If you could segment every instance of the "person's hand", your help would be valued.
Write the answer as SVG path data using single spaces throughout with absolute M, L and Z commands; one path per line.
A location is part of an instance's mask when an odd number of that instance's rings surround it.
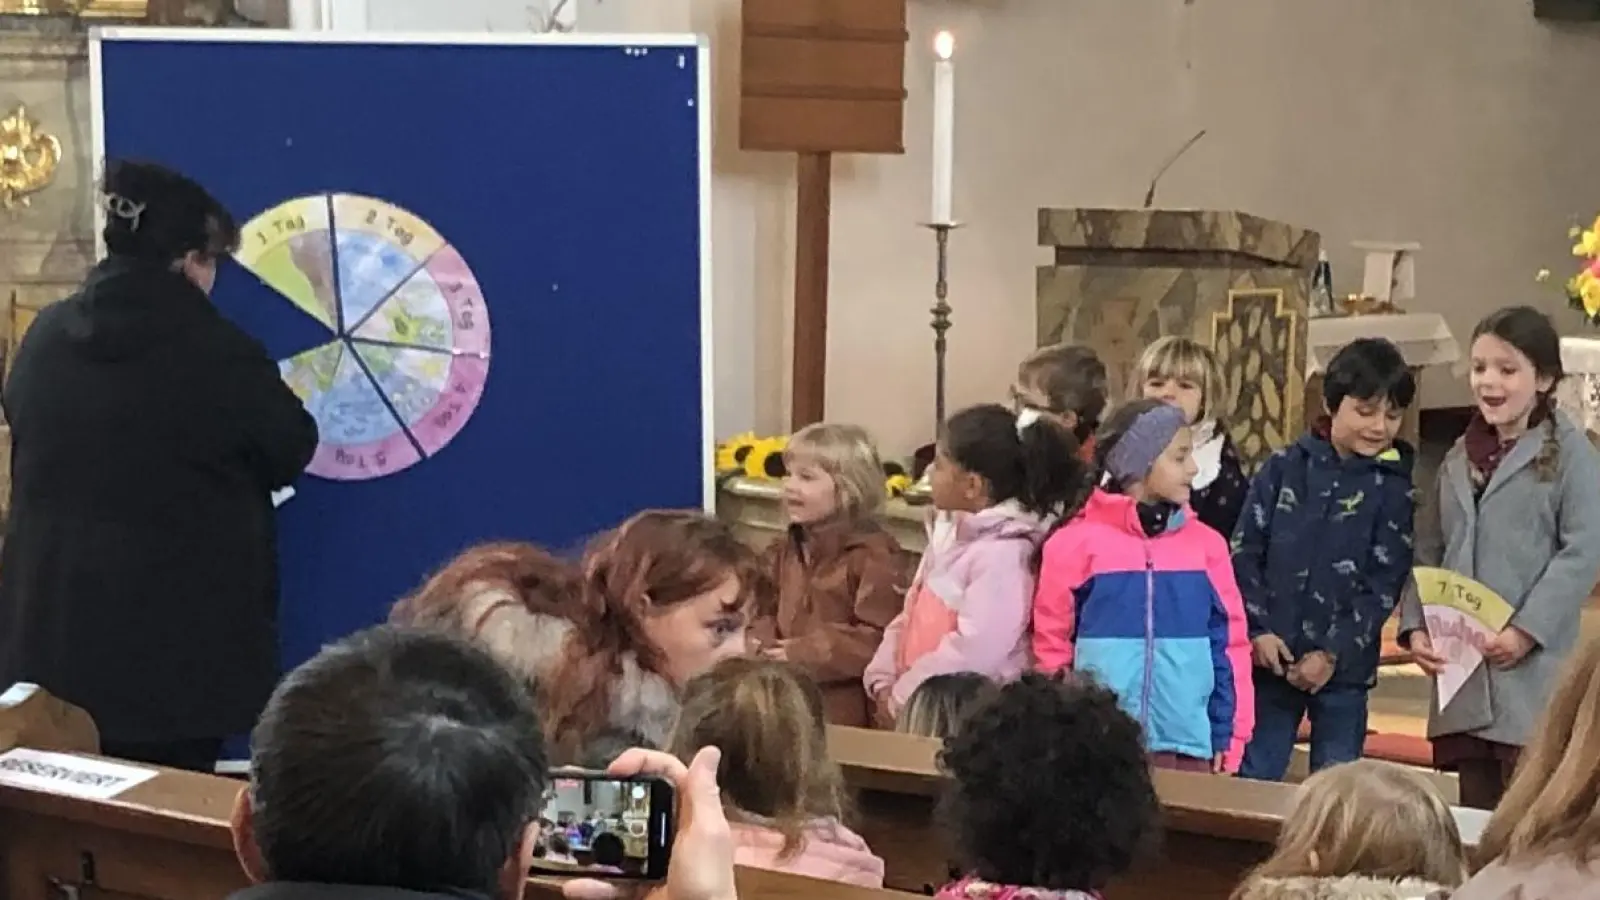
M 1292 666 L 1288 672 L 1288 681 L 1297 689 L 1313 694 L 1321 690 L 1331 678 L 1334 671 L 1334 659 L 1329 653 L 1320 650 L 1308 653 Z
M 1221 752 L 1217 752 L 1214 756 L 1211 762 L 1211 772 L 1214 774 L 1225 774 L 1225 754 Z
M 1497 634 L 1485 647 L 1483 652 L 1486 659 L 1494 666 L 1501 669 L 1509 668 L 1519 663 L 1535 646 L 1535 642 L 1529 634 L 1516 626 L 1508 625 Z
M 1282 639 L 1271 633 L 1265 633 L 1251 640 L 1255 666 L 1270 669 L 1275 675 L 1284 676 L 1287 666 L 1293 663 L 1293 655 Z
M 651 886 L 637 884 L 626 888 L 611 883 L 589 879 L 576 879 L 563 884 L 563 895 L 570 900 L 617 900 L 629 896 L 642 896 L 648 900 L 737 900 L 734 872 L 734 842 L 722 803 L 716 775 L 722 752 L 713 746 L 701 749 L 687 767 L 671 754 L 643 749 L 627 750 L 608 767 L 607 774 L 619 778 L 650 776 L 664 778 L 675 787 L 678 804 L 676 830 L 665 885 Z
M 1433 647 L 1431 638 L 1425 630 L 1417 629 L 1409 633 L 1407 648 L 1411 655 L 1414 663 L 1428 676 L 1437 676 L 1445 666 L 1446 660 Z
M 874 726 L 880 729 L 893 730 L 895 726 L 895 717 L 892 707 L 891 686 L 885 686 L 874 691 L 871 698 L 873 708 L 872 712 Z

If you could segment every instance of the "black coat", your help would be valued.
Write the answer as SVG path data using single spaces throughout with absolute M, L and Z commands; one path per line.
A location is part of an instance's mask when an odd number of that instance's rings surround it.
M 219 314 L 204 293 L 178 272 L 115 256 L 96 267 L 76 294 L 43 310 L 23 338 L 2 398 L 12 431 L 12 502 L 0 559 L 0 686 L 29 680 L 90 712 L 105 739 L 126 742 L 217 738 L 248 731 L 278 677 L 276 535 L 270 492 L 295 480 L 310 460 L 318 440 L 316 426 L 261 345 Z

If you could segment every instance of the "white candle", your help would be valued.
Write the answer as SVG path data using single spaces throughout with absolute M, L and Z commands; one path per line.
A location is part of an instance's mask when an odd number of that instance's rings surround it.
M 932 224 L 953 224 L 954 89 L 953 55 L 956 41 L 949 31 L 942 31 L 936 37 L 934 45 L 937 58 L 935 67 L 934 94 L 932 174 Z

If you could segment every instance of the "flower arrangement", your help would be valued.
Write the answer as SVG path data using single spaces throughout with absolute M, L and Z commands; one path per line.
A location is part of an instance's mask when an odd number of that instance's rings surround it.
M 783 456 L 788 440 L 788 436 L 758 437 L 752 433 L 745 433 L 733 437 L 717 445 L 714 464 L 718 478 L 741 477 L 758 480 L 774 480 L 782 478 L 786 473 Z M 913 483 L 905 468 L 897 463 L 884 462 L 886 496 L 893 498 L 903 496 Z
M 1583 313 L 1587 322 L 1592 325 L 1600 325 L 1600 216 L 1586 229 L 1574 226 L 1569 232 L 1569 236 L 1576 241 L 1572 249 L 1573 255 L 1584 261 L 1582 268 L 1567 280 L 1565 287 L 1570 306 Z

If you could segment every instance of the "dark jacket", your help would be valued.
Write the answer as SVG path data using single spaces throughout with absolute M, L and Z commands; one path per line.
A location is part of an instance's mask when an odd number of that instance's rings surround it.
M 293 882 L 267 882 L 233 893 L 227 900 L 491 900 L 480 893 L 445 889 L 422 892 L 393 887 Z
M 1412 568 L 1413 476 L 1414 451 L 1404 442 L 1375 458 L 1357 456 L 1341 459 L 1327 439 L 1308 433 L 1294 444 L 1273 454 L 1254 478 L 1231 544 L 1235 573 L 1245 604 L 1251 638 L 1271 632 L 1284 640 L 1296 658 L 1318 649 L 1337 658 L 1332 683 L 1367 686 L 1376 682 L 1381 630 L 1397 603 Z
M 12 503 L 0 559 L 0 684 L 31 680 L 92 714 L 105 740 L 152 742 L 216 738 L 247 731 L 278 678 L 276 521 L 269 493 L 295 480 L 316 450 L 317 428 L 262 346 L 216 312 L 205 293 L 178 272 L 115 256 L 96 267 L 76 294 L 42 311 L 21 342 L 2 398 L 12 431 Z
M 1220 437 L 1220 466 L 1215 478 L 1204 487 L 1192 490 L 1189 504 L 1199 520 L 1225 537 L 1233 534 L 1247 495 L 1249 480 L 1244 473 L 1235 447 L 1229 435 L 1225 431 Z

